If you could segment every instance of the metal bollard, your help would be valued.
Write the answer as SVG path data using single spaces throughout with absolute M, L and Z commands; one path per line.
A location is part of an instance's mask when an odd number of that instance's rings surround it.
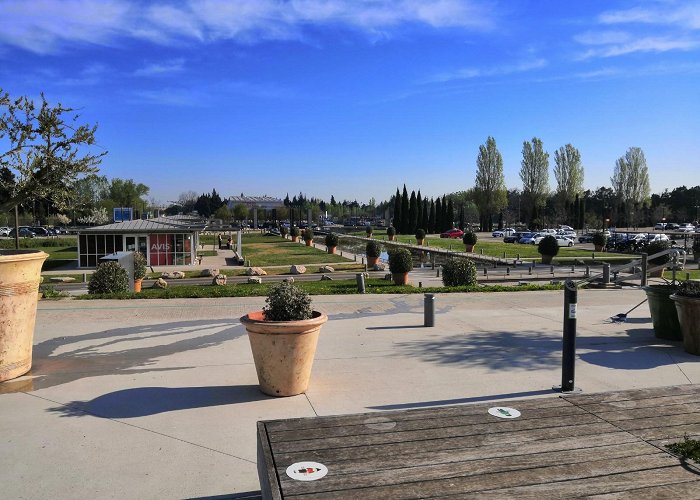
M 564 288 L 564 315 L 563 336 L 562 359 L 562 375 L 561 392 L 573 392 L 575 389 L 575 364 L 576 342 L 577 291 L 576 284 L 571 280 L 566 280 Z
M 603 267 L 603 284 L 609 284 L 610 282 L 610 264 L 604 264 Z
M 510 275 L 510 267 L 507 267 L 506 270 L 506 275 Z
M 640 286 L 643 286 L 642 287 L 647 285 L 647 280 L 648 258 L 648 254 L 646 253 L 642 253 L 641 258 L 641 275 Z
M 435 327 L 435 308 L 434 306 L 435 302 L 435 298 L 434 294 L 424 294 L 424 327 Z
M 553 274 L 554 274 L 554 267 L 552 264 L 550 267 L 550 273 Z
M 440 267 L 438 266 L 436 273 L 436 277 L 440 277 Z
M 365 292 L 365 283 L 364 274 L 362 273 L 357 273 L 356 276 L 357 285 L 358 289 L 358 292 L 364 294 Z
M 480 250 L 480 254 L 483 255 L 484 253 L 484 251 L 482 247 Z
M 422 281 L 419 281 L 418 284 L 418 288 L 422 288 Z
M 354 257 L 354 261 L 357 262 L 357 256 L 355 253 Z
M 487 276 L 488 272 L 487 268 L 485 267 L 484 266 L 483 272 L 484 276 Z
M 529 266 L 528 269 L 528 274 L 531 275 L 532 275 L 532 270 L 533 270 L 532 266 Z
M 590 277 L 590 269 L 589 265 L 586 265 L 585 268 L 585 276 L 586 278 Z

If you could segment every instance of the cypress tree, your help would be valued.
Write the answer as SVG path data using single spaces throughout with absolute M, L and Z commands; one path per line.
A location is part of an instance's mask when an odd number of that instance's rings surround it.
M 459 221 L 459 228 L 460 230 L 464 230 L 465 226 L 465 220 L 464 203 L 460 204 Z
M 443 232 L 442 226 L 443 222 L 443 218 L 444 214 L 442 208 L 442 203 L 440 197 L 437 198 L 435 205 L 435 233 L 439 233 Z
M 400 225 L 401 217 L 401 197 L 398 186 L 396 192 L 394 199 L 394 213 L 392 223 L 393 227 L 398 230 Z
M 401 200 L 401 218 L 400 231 L 397 227 L 398 232 L 401 234 L 409 234 L 409 228 L 410 224 L 409 219 L 409 199 L 405 183 L 403 187 L 403 192 Z
M 422 197 L 419 189 L 417 196 L 417 218 L 416 229 L 421 228 L 425 230 L 425 224 L 423 221 L 423 206 Z
M 449 229 L 453 228 L 454 224 L 454 208 L 452 199 L 450 198 L 448 202 L 447 209 L 447 219 L 446 221 L 447 225 L 447 229 Z
M 430 211 L 428 214 L 428 233 L 433 234 L 435 233 L 435 202 L 436 201 L 431 198 L 430 199 Z
M 427 232 L 425 233 L 429 233 L 428 229 L 429 225 L 428 220 L 429 222 L 429 217 L 430 205 L 427 198 L 423 200 L 422 207 L 422 220 L 423 222 L 421 227 Z
M 417 200 L 415 191 L 412 191 L 410 198 L 409 207 L 409 225 L 407 229 L 407 234 L 414 234 L 416 230 L 417 226 L 417 217 L 418 215 Z

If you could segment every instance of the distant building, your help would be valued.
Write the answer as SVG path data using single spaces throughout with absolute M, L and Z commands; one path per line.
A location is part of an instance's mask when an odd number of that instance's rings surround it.
M 118 251 L 138 251 L 146 257 L 148 265 L 154 266 L 171 265 L 189 265 L 194 263 L 199 242 L 199 233 L 206 226 L 199 218 L 188 216 L 175 216 L 144 220 L 134 220 L 81 229 L 78 238 L 79 268 L 95 268 L 101 257 Z
M 235 206 L 243 204 L 250 209 L 272 210 L 284 206 L 283 199 L 266 196 L 245 196 L 242 192 L 240 196 L 232 196 L 228 198 L 228 208 L 232 210 Z

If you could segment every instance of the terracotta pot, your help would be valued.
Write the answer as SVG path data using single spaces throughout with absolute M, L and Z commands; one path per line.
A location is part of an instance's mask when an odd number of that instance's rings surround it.
M 465 244 L 465 252 L 473 252 L 474 245 Z
M 305 245 L 308 247 L 312 246 L 313 240 L 305 240 Z
M 0 250 L 0 382 L 18 377 L 25 374 L 31 369 L 33 340 L 41 267 L 48 255 L 42 251 L 30 250 Z
M 681 330 L 683 337 L 683 343 L 685 351 L 691 354 L 700 355 L 700 298 L 686 297 L 673 294 L 670 297 L 675 303 Z
M 395 285 L 407 285 L 409 280 L 408 279 L 408 274 L 407 272 L 405 273 L 392 273 L 392 279 Z
M 368 268 L 372 268 L 378 263 L 379 257 L 373 257 L 367 256 L 367 264 Z
M 319 334 L 320 328 L 328 319 L 325 314 L 315 311 L 311 319 L 298 321 L 265 321 L 263 311 L 255 311 L 240 318 L 247 330 L 261 391 L 269 395 L 278 397 L 299 395 L 307 390 Z
M 142 285 L 143 279 L 135 279 L 134 282 L 134 292 L 136 293 L 140 293 L 142 290 Z
M 422 239 L 416 239 L 416 243 L 418 246 L 422 246 L 424 242 L 424 240 Z
M 299 238 L 298 236 L 291 236 L 291 241 L 296 243 L 297 241 L 298 243 Z
M 543 264 L 551 264 L 554 256 L 550 255 L 541 254 L 541 260 Z
M 603 246 L 601 245 L 594 245 L 594 251 L 598 252 L 602 252 L 603 250 Z
M 395 236 L 388 235 L 388 241 L 394 241 L 395 237 Z
M 327 247 L 327 253 L 330 254 L 335 254 L 336 252 L 336 247 L 334 246 L 332 247 Z

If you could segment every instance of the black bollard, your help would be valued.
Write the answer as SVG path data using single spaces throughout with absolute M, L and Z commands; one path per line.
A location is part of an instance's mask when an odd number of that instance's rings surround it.
M 576 343 L 577 292 L 577 286 L 573 280 L 566 280 L 564 288 L 564 311 L 563 334 L 562 361 L 562 377 L 561 392 L 573 392 L 575 389 L 575 365 Z
M 365 293 L 365 285 L 364 274 L 362 273 L 356 273 L 356 278 L 358 290 L 359 293 Z
M 424 294 L 424 327 L 435 327 L 435 307 L 434 309 L 435 298 L 434 294 Z

